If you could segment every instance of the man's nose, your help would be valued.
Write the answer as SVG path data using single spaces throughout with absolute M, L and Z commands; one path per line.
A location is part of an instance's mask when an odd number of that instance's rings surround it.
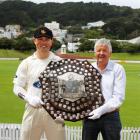
M 100 51 L 100 54 L 104 54 L 104 52 L 102 51 Z

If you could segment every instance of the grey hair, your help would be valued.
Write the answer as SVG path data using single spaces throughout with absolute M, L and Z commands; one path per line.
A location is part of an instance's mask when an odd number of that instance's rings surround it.
M 100 38 L 102 39 L 98 39 L 95 43 L 94 48 L 94 52 L 96 52 L 96 50 L 97 46 L 102 45 L 106 45 L 107 48 L 108 46 L 109 52 L 112 52 L 112 46 L 110 40 L 105 38 Z

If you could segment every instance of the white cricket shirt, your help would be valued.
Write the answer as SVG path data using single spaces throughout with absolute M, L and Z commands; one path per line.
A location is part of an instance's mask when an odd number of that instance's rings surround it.
M 51 52 L 50 51 L 49 57 L 46 59 L 41 59 L 37 58 L 37 57 L 35 53 L 31 56 L 23 60 L 19 66 L 17 70 L 16 75 L 13 81 L 14 85 L 17 87 L 14 91 L 17 96 L 19 92 L 26 94 L 26 93 L 31 95 L 41 97 L 41 85 L 39 79 L 40 73 L 43 72 L 50 61 L 57 61 L 61 59 L 61 58 L 55 55 Z

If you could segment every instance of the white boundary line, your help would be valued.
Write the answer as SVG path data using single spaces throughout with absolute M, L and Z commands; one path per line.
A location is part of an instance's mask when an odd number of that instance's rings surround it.
M 140 60 L 111 60 L 111 61 L 119 63 L 138 63 L 139 65 L 140 61 Z M 20 60 L 20 58 L 0 58 L 0 60 Z M 95 62 L 97 60 L 95 59 L 77 59 L 80 60 L 86 60 L 91 62 Z
M 119 63 L 138 63 L 139 65 L 140 61 L 140 60 L 111 60 L 111 61 Z M 78 59 L 81 60 L 86 60 L 91 62 L 95 62 L 97 60 L 95 59 Z
M 20 60 L 20 58 L 0 58 L 0 60 Z

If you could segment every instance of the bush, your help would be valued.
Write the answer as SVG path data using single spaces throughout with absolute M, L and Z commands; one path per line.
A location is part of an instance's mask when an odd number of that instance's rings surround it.
M 94 50 L 94 42 L 92 41 L 90 41 L 87 39 L 83 40 L 81 40 L 81 44 L 79 46 L 79 51 L 85 52 L 83 51 L 89 51 Z
M 28 39 L 24 38 L 20 38 L 16 39 L 15 43 L 16 41 L 14 49 L 16 50 L 23 51 L 35 49 L 35 47 L 32 41 Z
M 122 47 L 121 47 L 120 43 L 114 40 L 111 41 L 112 47 L 112 52 L 117 53 L 118 52 L 122 52 Z
M 14 45 L 14 40 L 6 38 L 1 38 L 0 41 L 0 49 L 12 49 Z

